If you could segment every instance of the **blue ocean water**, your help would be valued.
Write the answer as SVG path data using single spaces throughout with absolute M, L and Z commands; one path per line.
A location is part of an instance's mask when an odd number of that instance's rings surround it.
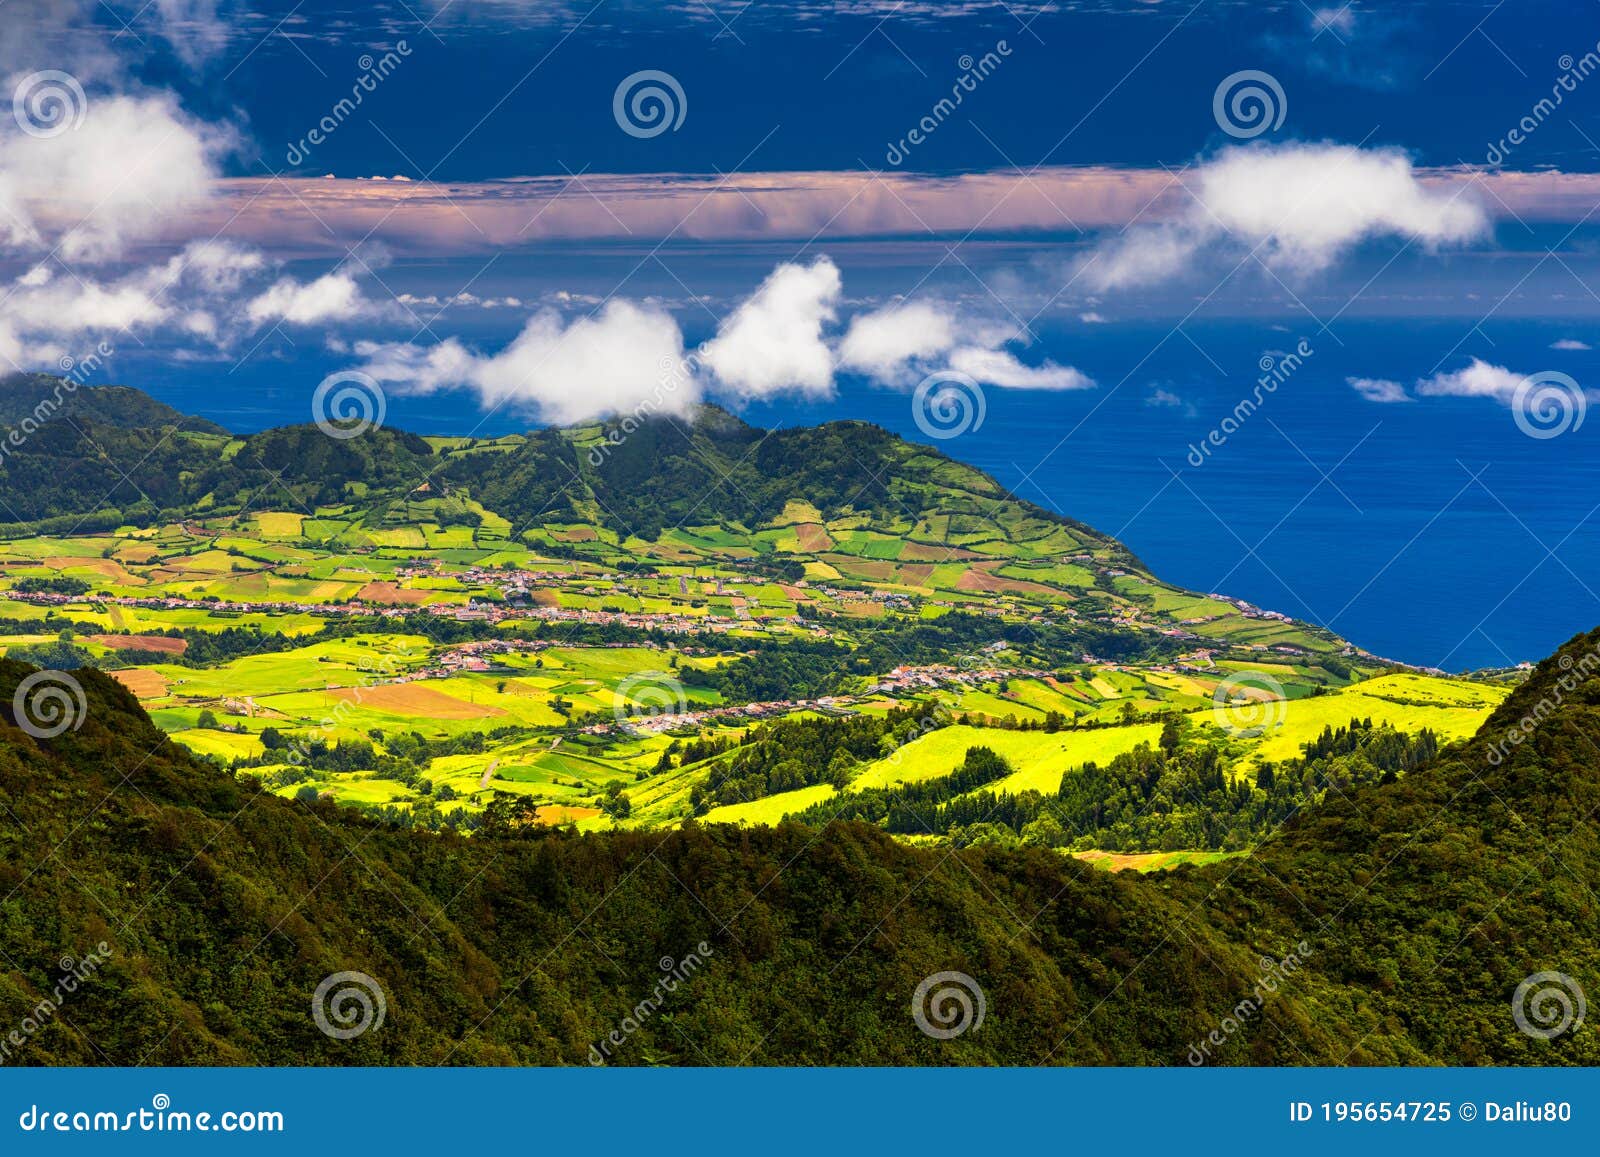
M 1363 400 L 1346 383 L 1346 377 L 1383 377 L 1409 384 L 1436 371 L 1462 369 L 1474 354 L 1523 374 L 1558 369 L 1583 382 L 1600 382 L 1600 352 L 1552 350 L 1557 339 L 1586 339 L 1600 347 L 1600 323 L 1516 321 L 1489 325 L 1448 318 L 1437 322 L 1342 320 L 1335 334 L 1259 321 L 1187 325 L 1116 325 L 1043 338 L 1027 357 L 1066 360 L 1095 377 L 1099 388 L 1071 393 L 985 389 L 982 425 L 937 442 L 918 427 L 909 395 L 847 382 L 828 402 L 779 401 L 743 409 L 745 419 L 763 426 L 809 424 L 836 418 L 867 419 L 988 471 L 1020 495 L 1118 536 L 1164 579 L 1200 591 L 1218 590 L 1330 628 L 1375 653 L 1453 671 L 1539 659 L 1600 618 L 1600 415 L 1555 438 L 1537 439 L 1520 432 L 1508 409 L 1490 400 L 1445 398 L 1384 405 Z M 248 362 L 234 370 L 130 361 L 117 366 L 120 379 L 240 431 L 309 419 L 308 398 L 318 378 L 341 363 L 305 352 L 291 361 Z M 529 418 L 504 411 L 486 417 L 470 394 L 388 398 L 388 425 L 426 432 L 487 434 L 527 428 Z M 1208 456 L 1193 452 L 1256 389 L 1263 359 L 1278 359 L 1304 339 L 1311 352 Z

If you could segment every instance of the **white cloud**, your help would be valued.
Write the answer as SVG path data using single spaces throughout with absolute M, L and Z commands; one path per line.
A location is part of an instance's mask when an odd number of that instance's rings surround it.
M 1406 155 L 1395 150 L 1299 143 L 1274 146 L 1232 147 L 1199 166 L 1190 182 L 1192 204 L 1174 221 L 1135 227 L 1097 249 L 1079 270 L 1084 281 L 1093 288 L 1109 289 L 1143 285 L 1176 275 L 1208 249 L 1221 249 L 1230 265 L 1250 254 L 1272 269 L 1301 276 L 1325 269 L 1362 242 L 1381 237 L 1402 238 L 1429 247 L 1467 242 L 1487 234 L 1488 218 L 1481 206 L 1459 193 L 1428 188 L 1419 179 Z
M 1526 376 L 1486 362 L 1474 357 L 1469 366 L 1462 370 L 1438 374 L 1417 383 L 1416 393 L 1421 396 L 1440 397 L 1444 396 L 1489 398 L 1509 406 L 1517 388 Z
M 1587 351 L 1593 349 L 1589 344 L 1581 340 L 1565 338 L 1556 341 L 1551 344 L 1550 349 L 1564 351 Z
M 566 424 L 610 413 L 630 412 L 647 403 L 657 413 L 683 414 L 700 398 L 700 383 L 676 369 L 683 364 L 682 334 L 676 321 L 667 313 L 615 299 L 596 315 L 567 322 L 552 309 L 534 315 L 515 339 L 496 355 L 478 355 L 453 338 L 428 348 L 399 343 L 358 343 L 357 352 L 367 360 L 359 368 L 382 382 L 395 383 L 418 392 L 464 387 L 476 390 L 486 408 L 503 404 L 536 411 L 545 420 Z
M 823 335 L 824 326 L 835 320 L 841 285 L 840 272 L 830 259 L 821 256 L 809 266 L 784 262 L 720 325 L 716 337 L 702 349 L 703 360 L 724 386 L 741 398 L 766 398 L 789 390 L 812 396 L 827 396 L 833 389 L 833 355 Z
M 957 342 L 955 317 L 945 306 L 928 303 L 902 303 L 854 317 L 839 347 L 840 368 L 861 373 L 881 382 L 895 384 L 904 378 L 911 363 L 940 356 L 951 350 Z
M 839 270 L 824 256 L 809 265 L 781 264 L 723 320 L 714 339 L 686 358 L 680 326 L 664 306 L 613 299 L 595 314 L 568 322 L 552 307 L 536 313 L 517 337 L 498 353 L 479 353 L 453 337 L 431 346 L 362 340 L 353 344 L 361 372 L 418 393 L 460 388 L 475 390 L 484 406 L 510 405 L 535 410 L 543 419 L 564 424 L 645 407 L 652 413 L 686 413 L 707 391 L 736 403 L 793 391 L 810 397 L 832 394 L 836 363 L 881 384 L 906 387 L 935 369 L 951 370 L 998 388 L 1061 390 L 1089 388 L 1095 383 L 1078 370 L 1049 360 L 1030 366 L 1002 346 L 1018 339 L 1015 327 L 986 320 L 965 320 L 941 303 L 899 303 L 855 317 L 841 339 L 830 333 L 842 289 Z M 295 294 L 276 286 L 270 292 L 275 316 Z M 329 348 L 341 350 L 345 343 L 335 338 Z
M 1197 407 L 1172 391 L 1162 387 L 1157 387 L 1146 398 L 1144 403 L 1146 407 L 1155 408 L 1181 409 L 1186 417 L 1196 417 L 1198 412 Z
M 117 258 L 130 243 L 157 235 L 177 217 L 201 204 L 210 195 L 218 158 L 233 145 L 229 131 L 197 121 L 181 111 L 172 96 L 89 95 L 81 125 L 51 137 L 38 137 L 22 132 L 11 117 L 0 119 L 0 239 L 12 247 L 37 250 L 55 246 L 64 260 L 90 262 Z
M 937 370 L 955 370 L 983 384 L 1004 388 L 1056 390 L 1091 388 L 1095 383 L 1078 370 L 1048 360 L 1038 367 L 1028 366 L 1002 347 L 1021 338 L 1015 325 L 962 317 L 954 308 L 940 303 L 897 303 L 853 318 L 838 350 L 839 368 L 861 374 L 880 384 L 904 389 Z
M 1048 360 L 1036 367 L 1025 365 L 1008 351 L 968 346 L 953 351 L 948 358 L 950 368 L 967 375 L 982 384 L 1008 388 L 1047 390 L 1073 390 L 1093 388 L 1095 384 L 1092 379 L 1071 366 L 1063 366 Z
M 352 275 L 345 271 L 334 271 L 307 283 L 300 282 L 291 277 L 283 277 L 247 304 L 246 314 L 252 323 L 259 324 L 275 321 L 298 325 L 348 321 L 380 315 L 382 307 L 366 298 Z
M 1394 380 L 1354 377 L 1347 377 L 1347 384 L 1365 399 L 1372 402 L 1385 404 L 1410 402 L 1415 400 L 1407 392 L 1402 384 Z

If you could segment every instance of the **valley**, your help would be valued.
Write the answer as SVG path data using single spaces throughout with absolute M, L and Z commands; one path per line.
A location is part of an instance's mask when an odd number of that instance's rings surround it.
M 11 526 L 0 546 L 0 644 L 10 656 L 60 670 L 99 665 L 125 685 L 173 739 L 226 772 L 258 777 L 267 790 L 308 803 L 327 799 L 400 826 L 473 832 L 499 796 L 532 823 L 593 830 L 856 816 L 880 822 L 908 785 L 924 785 L 906 840 L 1040 842 L 1110 865 L 1165 863 L 1153 854 L 1239 852 L 1304 803 L 1398 769 L 1392 736 L 1442 744 L 1470 735 L 1508 692 L 1504 681 L 1451 679 L 1382 660 L 1322 630 L 1218 594 L 1195 594 L 1160 583 L 1118 542 L 1020 501 L 975 470 L 856 422 L 773 435 L 708 407 L 691 422 L 655 421 L 621 443 L 601 424 L 498 439 L 422 438 L 375 429 L 347 442 L 296 427 L 238 439 L 127 392 L 92 391 L 77 400 L 85 438 L 153 444 L 185 470 L 113 487 L 102 507 Z M 74 490 L 70 449 L 42 439 L 10 461 L 45 468 L 57 496 Z M 1367 727 L 1382 744 L 1353 743 L 1308 774 L 1306 745 Z M 947 782 L 975 748 L 999 757 L 994 776 L 961 790 Z M 641 526 L 617 509 L 648 492 L 678 521 Z M 538 511 L 505 477 L 526 476 L 546 495 Z M 788 746 L 820 734 L 820 759 Z M 180 505 L 159 507 L 148 495 L 163 486 Z

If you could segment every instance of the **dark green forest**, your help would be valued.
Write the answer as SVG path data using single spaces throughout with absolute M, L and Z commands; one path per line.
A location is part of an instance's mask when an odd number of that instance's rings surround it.
M 127 692 L 98 670 L 76 671 L 89 705 L 80 728 L 39 740 L 14 725 L 12 696 L 29 667 L 0 660 L 0 1002 L 16 1024 L 50 995 L 65 958 L 108 946 L 107 960 L 7 1058 L 8 1064 L 577 1064 L 655 989 L 664 964 L 706 947 L 702 964 L 610 1054 L 608 1064 L 1189 1064 L 1195 1043 L 1235 1019 L 1208 1064 L 1600 1064 L 1593 1025 L 1544 1041 L 1517 1030 L 1509 1002 L 1525 976 L 1554 969 L 1600 992 L 1600 840 L 1600 680 L 1576 678 L 1574 658 L 1600 645 L 1599 629 L 1544 662 L 1470 741 L 1432 756 L 1354 727 L 1319 740 L 1298 773 L 1347 775 L 1347 784 L 1288 816 L 1249 856 L 1143 876 L 1097 870 L 1046 847 L 978 843 L 959 849 L 910 846 L 863 822 L 743 829 L 689 824 L 677 832 L 564 835 L 498 812 L 477 836 L 397 830 L 323 802 L 286 801 L 187 755 L 154 727 Z M 910 1018 L 909 997 L 925 976 L 957 969 L 983 985 L 989 1011 L 981 1027 L 947 1042 L 924 1036 Z M 309 1016 L 312 992 L 339 971 L 365 972 L 383 987 L 385 1023 L 349 1041 L 326 1037 Z M 1128 791 L 1158 770 L 1189 772 L 1180 743 L 1113 771 Z M 1253 1012 L 1235 1015 L 1271 961 L 1296 953 L 1302 966 Z M 1002 771 L 980 752 L 961 770 L 979 782 Z M 1503 738 L 1526 716 L 1539 719 L 1519 745 Z

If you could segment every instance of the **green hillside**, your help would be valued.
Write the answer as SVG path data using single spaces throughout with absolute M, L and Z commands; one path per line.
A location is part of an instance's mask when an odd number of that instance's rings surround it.
M 1387 782 L 1355 786 L 1303 812 L 1251 855 L 1145 876 L 1106 873 L 1042 848 L 921 849 L 856 823 L 752 829 L 691 825 L 678 832 L 562 836 L 501 811 L 473 838 L 389 829 L 327 804 L 280 800 L 195 760 L 164 736 L 118 683 L 94 670 L 79 673 L 87 704 L 80 728 L 41 740 L 13 725 L 12 701 L 28 667 L 0 661 L 0 836 L 6 959 L 0 994 L 18 1008 L 37 1002 L 63 956 L 105 942 L 110 955 L 69 1007 L 25 1042 L 30 1063 L 582 1063 L 661 978 L 662 962 L 695 953 L 699 969 L 615 1048 L 612 1063 L 1183 1063 L 1212 1032 L 1211 1062 L 1271 1064 L 1600 1063 L 1592 1029 L 1538 1040 L 1515 1027 L 1509 998 L 1525 976 L 1550 969 L 1600 985 L 1600 909 L 1588 884 L 1600 869 L 1593 815 L 1599 804 L 1600 681 L 1590 676 L 1599 629 L 1546 662 L 1494 712 L 1478 736 Z M 372 976 L 387 996 L 384 1025 L 349 1042 L 325 1037 L 305 1014 L 309 995 L 328 974 L 351 969 Z M 945 1042 L 917 1031 L 907 1003 L 920 979 L 946 969 L 964 972 L 984 987 L 988 1015 L 979 1029 Z M 1283 976 L 1256 1008 L 1239 1009 L 1260 984 L 1263 957 Z M 1516 745 L 1503 738 L 1524 717 L 1540 720 Z

